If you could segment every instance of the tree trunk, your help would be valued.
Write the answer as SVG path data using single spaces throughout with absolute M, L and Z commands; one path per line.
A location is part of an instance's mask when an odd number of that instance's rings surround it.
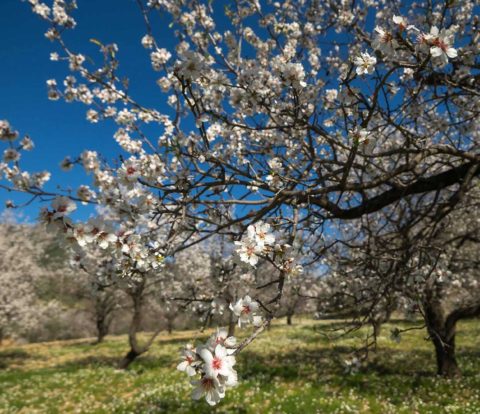
M 130 349 L 122 360 L 119 365 L 119 369 L 127 369 L 129 366 L 135 359 L 149 350 L 153 342 L 161 331 L 161 329 L 156 330 L 144 345 L 140 345 L 138 341 L 137 334 L 141 327 L 143 315 L 143 303 L 144 299 L 143 294 L 144 282 L 129 293 L 133 303 L 133 315 L 130 326 L 128 335 L 129 339 Z
M 448 329 L 444 328 L 442 333 L 438 328 L 435 332 L 431 331 L 432 341 L 434 345 L 436 354 L 437 370 L 437 374 L 449 378 L 457 377 L 461 375 L 461 372 L 458 366 L 455 355 L 455 327 L 452 329 Z
M 300 302 L 300 298 L 298 295 L 294 298 L 296 299 L 289 305 L 288 306 L 286 310 L 287 325 L 291 326 L 293 323 L 292 319 L 295 313 Z
M 455 314 L 445 315 L 440 302 L 431 301 L 425 305 L 425 319 L 429 335 L 434 345 L 436 355 L 437 369 L 437 374 L 449 378 L 460 376 L 461 372 L 458 366 L 455 355 L 455 339 L 457 318 Z
M 228 329 L 228 336 L 234 336 L 235 332 L 236 324 L 233 312 L 231 311 L 230 310 Z
M 134 349 L 130 349 L 129 351 L 124 357 L 120 363 L 119 366 L 120 369 L 127 369 L 129 366 L 140 354 L 135 351 Z
M 101 291 L 96 293 L 95 300 L 95 320 L 97 332 L 97 341 L 93 344 L 97 344 L 102 343 L 106 335 L 108 335 L 113 318 L 116 302 L 114 292 L 106 291 Z
M 99 344 L 102 343 L 106 335 L 108 334 L 109 330 L 109 321 L 102 317 L 98 317 L 96 321 L 97 333 L 97 339 L 95 343 L 95 344 Z
M 381 333 L 382 321 L 380 320 L 372 320 L 373 329 L 374 337 L 377 338 L 379 337 Z
M 130 293 L 131 298 L 133 303 L 133 314 L 129 329 L 128 335 L 129 339 L 130 349 L 119 364 L 119 368 L 123 369 L 127 369 L 130 364 L 140 355 L 147 351 L 148 348 L 141 348 L 138 343 L 137 337 L 137 333 L 140 328 L 142 320 L 143 300 L 142 296 L 143 292 L 143 285 L 138 287 Z
M 477 298 L 467 301 L 458 304 L 458 307 L 448 313 L 443 309 L 441 300 L 442 296 L 441 286 L 434 286 L 426 290 L 426 295 L 424 303 L 424 316 L 428 332 L 435 348 L 438 374 L 450 378 L 461 376 L 461 372 L 456 360 L 455 351 L 455 345 L 456 325 L 459 320 L 480 316 L 480 304 Z

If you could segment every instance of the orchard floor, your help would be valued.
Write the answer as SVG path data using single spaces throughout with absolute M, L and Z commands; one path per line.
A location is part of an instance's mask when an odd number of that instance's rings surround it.
M 347 374 L 342 363 L 365 332 L 358 332 L 348 338 L 331 342 L 324 335 L 340 322 L 297 320 L 292 327 L 278 323 L 238 356 L 237 367 L 241 383 L 213 410 L 204 401 L 197 403 L 189 399 L 191 387 L 185 375 L 175 370 L 179 346 L 191 338 L 203 337 L 196 332 L 182 332 L 160 336 L 150 352 L 134 363 L 127 372 L 115 369 L 119 359 L 127 349 L 125 337 L 108 337 L 104 344 L 92 346 L 89 340 L 63 341 L 39 344 L 0 347 L 0 413 L 250 413 L 254 414 L 273 413 L 433 413 L 480 413 L 480 322 L 472 321 L 460 323 L 457 341 L 459 362 L 464 375 L 461 379 L 447 380 L 436 377 L 432 347 L 425 339 L 425 331 L 413 330 L 405 333 L 398 344 L 390 340 L 390 330 L 396 327 L 407 327 L 404 323 L 392 323 L 383 327 L 377 352 L 371 354 L 369 364 L 357 373 Z

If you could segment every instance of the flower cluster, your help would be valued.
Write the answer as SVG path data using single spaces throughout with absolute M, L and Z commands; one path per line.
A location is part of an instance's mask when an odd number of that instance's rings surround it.
M 159 243 L 151 243 L 151 234 L 155 233 L 155 229 L 151 227 L 150 232 L 143 233 L 134 225 L 127 221 L 120 223 L 112 218 L 98 216 L 90 219 L 85 223 L 80 222 L 74 223 L 67 215 L 76 209 L 76 204 L 69 197 L 59 196 L 52 201 L 50 209 L 45 207 L 40 212 L 39 220 L 46 226 L 49 231 L 57 232 L 62 235 L 76 253 L 81 259 L 85 257 L 85 250 L 94 246 L 101 251 L 108 252 L 119 275 L 134 278 L 135 273 L 143 273 L 156 270 L 164 266 L 164 255 Z M 92 192 L 84 186 L 80 195 L 85 197 Z M 161 237 L 157 232 L 157 237 Z
M 253 266 L 254 266 L 258 263 L 260 256 L 270 251 L 275 242 L 275 237 L 271 232 L 271 226 L 267 223 L 259 222 L 253 225 L 249 225 L 247 229 L 247 235 L 240 241 L 236 241 L 234 245 L 237 245 L 237 253 L 239 254 L 240 260 Z
M 296 263 L 294 258 L 288 257 L 287 253 L 292 249 L 290 245 L 280 240 L 276 243 L 276 238 L 272 231 L 270 224 L 261 222 L 247 226 L 247 233 L 241 240 L 234 243 L 237 247 L 236 251 L 241 261 L 253 267 L 257 265 L 260 259 L 268 257 L 270 262 L 275 264 L 276 268 L 288 277 L 294 277 L 303 273 L 303 268 L 300 264 Z M 282 167 L 277 158 L 273 159 L 269 164 L 273 170 L 278 170 Z
M 151 55 L 151 60 L 153 69 L 159 72 L 171 57 L 171 55 L 167 50 L 162 48 L 163 49 L 158 49 L 152 52 Z
M 0 180 L 3 178 L 13 185 L 13 189 L 18 189 L 24 191 L 40 191 L 43 186 L 50 180 L 50 173 L 47 171 L 32 173 L 22 170 L 19 162 L 21 159 L 23 151 L 30 151 L 34 148 L 34 144 L 31 138 L 27 134 L 19 141 L 19 132 L 13 129 L 7 120 L 0 120 L 0 142 L 5 142 L 8 146 L 3 152 L 3 156 L 0 160 Z M 10 202 L 9 207 L 14 206 Z
M 253 324 L 255 326 L 259 326 L 262 322 L 262 317 L 256 313 L 259 311 L 259 305 L 257 301 L 252 300 L 248 295 L 243 298 L 239 299 L 234 305 L 230 303 L 230 309 L 238 318 L 238 324 L 240 328 L 243 325 Z
M 436 61 L 439 66 L 445 66 L 449 60 L 457 57 L 458 53 L 456 49 L 452 47 L 454 40 L 454 36 L 456 28 L 455 25 L 449 29 L 445 29 L 439 30 L 437 26 L 433 26 L 428 34 L 422 33 L 418 36 L 419 47 L 424 51 L 428 50 L 434 61 Z
M 407 21 L 404 17 L 395 15 L 392 19 L 396 30 L 390 30 L 376 25 L 375 32 L 376 36 L 372 42 L 372 47 L 383 54 L 387 58 L 393 58 L 400 46 L 400 42 L 405 43 L 403 34 L 408 32 L 416 34 L 416 38 L 414 42 L 418 51 L 430 55 L 434 64 L 439 67 L 443 67 L 448 63 L 449 59 L 457 58 L 458 52 L 453 46 L 455 33 L 459 28 L 454 25 L 447 29 L 444 28 L 440 30 L 437 26 L 433 25 L 428 33 L 422 31 L 413 25 L 408 25 Z M 369 56 L 364 52 L 355 60 L 357 74 L 371 73 L 373 67 L 376 63 L 376 59 Z
M 198 374 L 200 378 L 190 381 L 194 387 L 192 398 L 197 400 L 205 396 L 207 402 L 211 405 L 217 404 L 225 395 L 227 389 L 237 385 L 238 379 L 237 373 L 233 368 L 236 362 L 234 355 L 238 350 L 236 338 L 228 335 L 228 331 L 224 328 L 218 328 L 216 332 L 210 336 L 206 343 L 195 346 L 188 344 L 181 350 L 181 361 L 176 368 L 191 377 Z M 248 295 L 238 300 L 235 304 L 230 304 L 230 309 L 237 318 L 239 327 L 251 324 L 258 327 L 264 319 L 258 314 L 260 304 Z
M 356 66 L 356 71 L 357 75 L 372 74 L 375 68 L 376 62 L 377 64 L 377 59 L 373 56 L 372 56 L 367 52 L 362 52 L 360 55 L 355 58 L 354 63 Z
M 375 141 L 373 138 L 371 133 L 367 130 L 363 128 L 357 128 L 351 131 L 350 130 L 350 135 L 353 141 L 353 144 L 360 147 L 364 153 L 369 154 L 373 152 L 375 145 Z
M 226 390 L 237 385 L 237 373 L 233 368 L 236 362 L 234 355 L 236 342 L 236 338 L 232 336 L 228 336 L 226 329 L 218 329 L 206 342 L 195 347 L 189 344 L 181 352 L 181 361 L 177 367 L 178 370 L 184 372 L 190 377 L 199 376 L 197 379 L 192 379 L 191 383 L 195 387 L 192 393 L 192 398 L 197 400 L 205 396 L 207 403 L 213 406 L 217 404 L 225 395 Z

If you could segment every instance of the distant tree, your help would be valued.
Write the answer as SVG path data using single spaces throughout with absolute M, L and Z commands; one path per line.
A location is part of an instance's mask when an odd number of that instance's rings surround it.
M 44 318 L 53 307 L 59 310 L 59 302 L 54 300 L 43 300 L 39 294 L 38 284 L 45 277 L 46 269 L 40 265 L 43 257 L 45 244 L 31 235 L 36 233 L 31 225 L 21 225 L 13 223 L 0 223 L 0 342 L 7 337 L 29 337 L 32 332 L 38 330 L 39 325 L 45 322 Z M 40 236 L 37 231 L 36 236 Z
M 83 279 L 83 289 L 82 296 L 87 299 L 87 310 L 91 315 L 96 328 L 96 343 L 101 343 L 109 332 L 115 313 L 122 305 L 122 295 L 118 285 L 118 281 L 115 272 L 115 267 L 112 258 L 100 249 L 84 249 L 80 253 L 73 251 L 70 262 L 76 273 L 75 277 L 78 279 Z

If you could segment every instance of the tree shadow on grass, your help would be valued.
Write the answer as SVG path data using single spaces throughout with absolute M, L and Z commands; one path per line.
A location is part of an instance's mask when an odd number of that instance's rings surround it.
M 339 374 L 343 369 L 340 365 L 339 355 L 351 352 L 354 348 L 346 347 L 337 347 L 335 351 L 331 350 L 321 350 L 291 349 L 288 353 L 282 352 L 277 352 L 273 354 L 263 355 L 250 351 L 243 351 L 241 356 L 238 361 L 239 369 L 243 378 L 247 380 L 252 379 L 260 378 L 267 381 L 275 378 L 279 378 L 285 381 L 295 381 L 300 379 L 317 378 L 320 374 L 325 373 L 326 368 L 330 374 Z
M 113 356 L 100 355 L 102 356 L 91 355 L 85 357 L 64 362 L 55 366 L 54 369 L 61 371 L 71 371 L 74 369 L 80 369 L 106 367 L 117 367 L 121 359 L 121 355 L 117 356 L 111 355 Z
M 12 365 L 22 365 L 28 360 L 36 358 L 27 352 L 21 349 L 7 349 L 9 350 L 0 351 L 0 369 L 5 369 Z
M 181 400 L 175 398 L 175 396 L 159 396 L 150 400 L 138 403 L 130 412 L 135 414 L 154 413 L 163 413 L 167 414 L 182 412 L 180 413 L 197 414 L 246 414 L 248 411 L 244 404 L 239 403 L 234 405 L 228 404 L 226 400 L 221 404 L 214 407 L 209 406 L 205 401 L 194 401 L 182 398 Z
M 344 394 L 352 393 L 373 400 L 388 400 L 397 406 L 418 396 L 428 398 L 428 390 L 437 389 L 446 405 L 461 387 L 467 386 L 476 391 L 474 378 L 476 373 L 470 371 L 466 382 L 459 381 L 456 385 L 452 385 L 449 380 L 437 377 L 433 354 L 426 351 L 418 351 L 407 353 L 392 349 L 380 349 L 358 373 L 348 373 L 341 361 L 355 350 L 349 347 L 339 347 L 334 350 L 317 350 L 293 349 L 287 353 L 279 352 L 273 355 L 260 355 L 253 352 L 244 352 L 238 363 L 238 371 L 241 376 L 241 381 L 259 383 L 307 383 L 311 386 L 305 388 L 305 393 L 316 392 L 320 395 L 330 395 L 335 398 L 340 398 Z M 466 360 L 468 352 L 459 352 L 459 358 Z M 300 395 L 304 392 L 302 387 L 293 386 Z
M 99 356 L 93 355 L 59 364 L 54 367 L 55 370 L 64 371 L 68 371 L 85 369 L 106 368 L 111 368 L 118 369 L 120 363 L 125 353 L 120 353 L 117 355 L 103 355 Z M 133 371 L 137 373 L 152 369 L 160 368 L 168 366 L 173 366 L 174 361 L 171 357 L 165 356 L 141 355 L 136 361 L 135 360 L 125 372 L 129 371 Z
M 56 365 L 54 369 L 66 369 L 70 370 L 75 367 L 79 369 L 101 367 L 105 367 L 118 368 L 120 362 L 126 354 L 128 350 L 128 346 L 126 342 L 121 343 L 118 341 L 105 341 L 93 347 L 88 342 L 73 344 L 68 344 L 72 347 L 78 347 L 79 351 L 84 350 L 102 353 L 108 351 L 109 355 L 102 354 L 98 355 L 89 355 L 82 358 L 73 359 L 64 363 Z M 151 349 L 144 354 L 139 356 L 130 366 L 127 370 L 144 370 L 176 365 L 178 361 L 177 355 L 159 355 L 154 353 L 164 347 L 175 345 L 181 346 L 185 344 L 186 338 L 173 338 L 167 340 L 157 341 L 152 345 Z
M 102 343 L 94 343 L 94 339 L 90 338 L 79 338 L 81 339 L 68 340 L 64 342 L 60 341 L 59 339 L 62 348 L 70 348 L 83 347 L 87 347 L 90 345 L 99 345 Z
M 457 356 L 460 360 L 460 362 L 462 358 L 465 357 L 473 359 L 480 359 L 480 350 L 477 350 L 473 348 L 469 348 L 465 349 L 461 349 L 458 353 L 457 351 Z
M 284 381 L 308 380 L 321 381 L 322 376 L 330 381 L 334 378 L 338 378 L 341 384 L 342 379 L 349 377 L 342 362 L 356 351 L 354 347 L 340 346 L 333 349 L 313 350 L 307 350 L 300 348 L 291 350 L 287 353 L 281 352 L 267 355 L 263 355 L 250 351 L 244 351 L 238 361 L 239 371 L 245 380 L 261 378 L 262 380 L 272 380 L 277 377 Z M 423 351 L 418 350 L 407 353 L 403 351 L 392 349 L 381 348 L 375 353 L 371 354 L 371 358 L 358 374 L 367 377 L 372 374 L 386 378 L 390 377 L 403 378 L 407 381 L 412 378 L 425 377 L 436 378 L 436 369 L 433 352 Z M 458 357 L 461 366 L 462 362 L 480 357 L 480 351 L 468 350 L 459 350 Z M 465 376 L 472 376 L 472 373 L 466 373 Z
M 163 337 L 158 339 L 154 342 L 154 346 L 158 346 L 160 347 L 170 345 L 177 345 L 180 347 L 184 346 L 186 342 L 197 340 L 200 341 L 205 341 L 209 336 L 210 335 L 203 334 L 200 336 L 198 336 L 190 338 L 170 338 L 166 339 Z

